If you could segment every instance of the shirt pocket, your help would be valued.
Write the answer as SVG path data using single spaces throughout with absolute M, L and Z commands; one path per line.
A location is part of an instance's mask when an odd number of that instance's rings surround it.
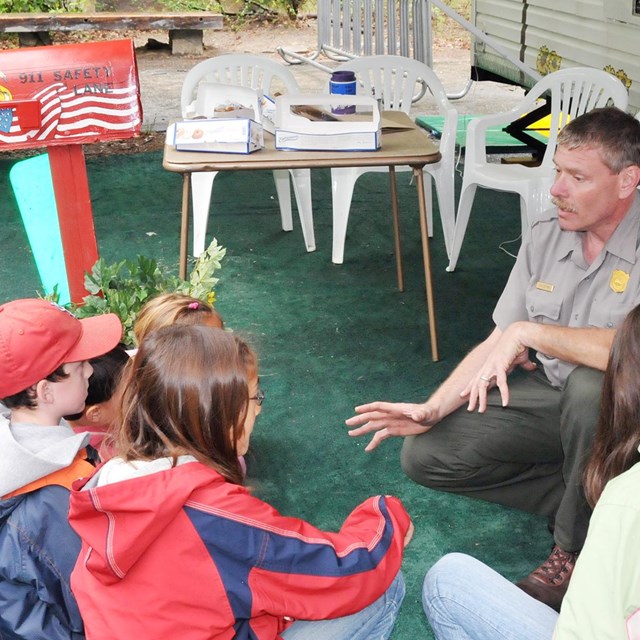
M 593 305 L 589 311 L 588 325 L 597 328 L 616 328 L 620 326 L 629 312 L 634 308 L 634 301 L 624 304 L 616 304 L 616 300 L 610 297 L 604 302 L 601 301 Z
M 527 313 L 530 320 L 544 324 L 557 324 L 560 318 L 562 307 L 562 299 L 556 294 L 534 288 L 529 288 L 526 293 L 525 298 Z

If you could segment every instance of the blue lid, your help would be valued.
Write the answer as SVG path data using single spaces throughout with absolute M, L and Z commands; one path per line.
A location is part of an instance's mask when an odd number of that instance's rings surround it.
M 355 81 L 356 77 L 354 71 L 343 70 L 338 71 L 334 71 L 331 77 L 331 81 L 338 82 L 350 82 Z

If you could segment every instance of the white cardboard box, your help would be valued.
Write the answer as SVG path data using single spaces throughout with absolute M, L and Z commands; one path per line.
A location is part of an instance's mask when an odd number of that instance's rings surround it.
M 194 151 L 247 154 L 264 147 L 263 132 L 261 124 L 247 118 L 212 118 L 181 121 L 175 123 L 173 143 L 177 151 Z
M 217 117 L 236 118 L 248 118 L 261 123 L 261 93 L 250 88 L 205 81 L 201 81 L 197 87 L 196 99 L 186 108 L 186 117 L 191 119 L 196 118 L 205 118 L 209 119 Z
M 336 95 L 292 95 L 276 97 L 276 115 L 275 148 L 285 150 L 334 151 L 370 151 L 379 149 L 381 130 L 378 102 L 372 96 L 350 96 L 348 101 L 356 106 L 356 114 L 339 116 L 331 114 L 331 107 L 340 106 L 344 101 L 344 96 Z M 319 118 L 315 119 L 294 111 L 300 108 L 311 107 L 311 113 L 317 113 Z
M 276 104 L 274 98 L 268 95 L 263 94 L 260 99 L 260 103 L 262 119 L 261 121 L 264 130 L 272 134 L 275 134 L 275 116 Z

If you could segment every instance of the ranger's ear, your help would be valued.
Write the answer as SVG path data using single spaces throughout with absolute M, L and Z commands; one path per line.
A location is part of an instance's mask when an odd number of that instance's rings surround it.
M 620 172 L 620 195 L 622 199 L 626 198 L 633 194 L 633 193 L 640 183 L 640 166 L 632 165 L 627 167 Z

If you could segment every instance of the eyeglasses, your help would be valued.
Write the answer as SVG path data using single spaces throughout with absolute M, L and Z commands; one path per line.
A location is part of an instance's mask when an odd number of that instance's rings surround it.
M 263 403 L 265 398 L 265 393 L 262 389 L 258 389 L 255 396 L 249 398 L 249 400 L 255 400 L 258 406 L 262 406 Z

